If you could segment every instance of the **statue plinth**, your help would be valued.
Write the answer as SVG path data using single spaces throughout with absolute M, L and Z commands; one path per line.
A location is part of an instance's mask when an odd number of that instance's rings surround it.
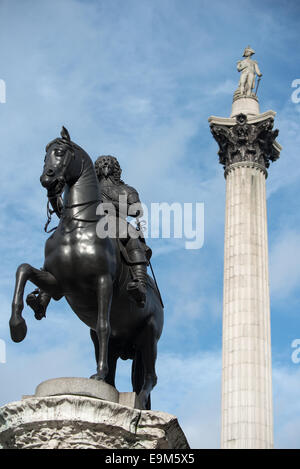
M 234 94 L 232 106 L 231 119 L 242 113 L 248 116 L 258 116 L 260 113 L 259 102 L 257 96 L 253 93 L 249 96 L 242 95 L 238 89 Z
M 181 428 L 175 416 L 162 412 L 141 410 L 135 393 L 120 393 L 114 388 L 105 383 L 81 378 L 61 378 L 40 383 L 34 396 L 26 396 L 20 401 L 10 403 L 0 408 L 0 449 L 188 449 L 189 445 Z

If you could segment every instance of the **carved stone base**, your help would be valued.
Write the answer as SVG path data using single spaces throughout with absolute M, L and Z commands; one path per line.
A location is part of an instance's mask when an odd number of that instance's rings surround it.
M 20 401 L 10 403 L 0 408 L 0 449 L 133 449 L 188 449 L 189 445 L 183 432 L 175 416 L 162 412 L 141 410 L 113 402 L 109 402 L 99 398 L 82 395 L 61 394 L 61 395 L 37 397 L 27 397 Z
M 232 107 L 231 118 L 235 117 L 241 113 L 245 114 L 249 116 L 255 116 L 260 114 L 260 112 L 258 100 L 256 96 L 255 95 L 249 96 L 244 96 L 238 95 L 234 97 Z

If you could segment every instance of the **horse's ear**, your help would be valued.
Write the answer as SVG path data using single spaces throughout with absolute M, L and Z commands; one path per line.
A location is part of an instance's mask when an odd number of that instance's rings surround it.
M 67 129 L 63 126 L 62 125 L 61 136 L 64 140 L 70 141 L 69 142 L 71 141 L 69 133 Z

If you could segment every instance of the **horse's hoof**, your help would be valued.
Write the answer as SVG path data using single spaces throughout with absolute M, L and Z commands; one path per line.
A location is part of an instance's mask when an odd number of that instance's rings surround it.
M 18 319 L 11 319 L 9 323 L 11 336 L 12 340 L 17 343 L 23 341 L 26 336 L 27 332 L 27 328 L 25 320 L 22 318 Z
M 91 379 L 99 381 L 104 381 L 104 378 L 97 374 L 92 374 L 94 375 L 90 376 L 90 380 Z
M 46 316 L 45 309 L 40 300 L 35 292 L 37 292 L 36 291 L 27 295 L 26 302 L 27 304 L 34 312 L 35 319 L 40 320 L 44 317 Z

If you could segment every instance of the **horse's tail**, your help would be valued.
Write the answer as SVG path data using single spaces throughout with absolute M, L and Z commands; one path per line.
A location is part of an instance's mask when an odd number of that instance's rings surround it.
M 141 352 L 137 350 L 134 357 L 132 364 L 132 369 L 131 376 L 133 391 L 134 393 L 135 391 L 138 396 L 144 384 L 144 369 Z M 146 405 L 146 410 L 150 410 L 151 408 L 151 401 L 150 394 Z

